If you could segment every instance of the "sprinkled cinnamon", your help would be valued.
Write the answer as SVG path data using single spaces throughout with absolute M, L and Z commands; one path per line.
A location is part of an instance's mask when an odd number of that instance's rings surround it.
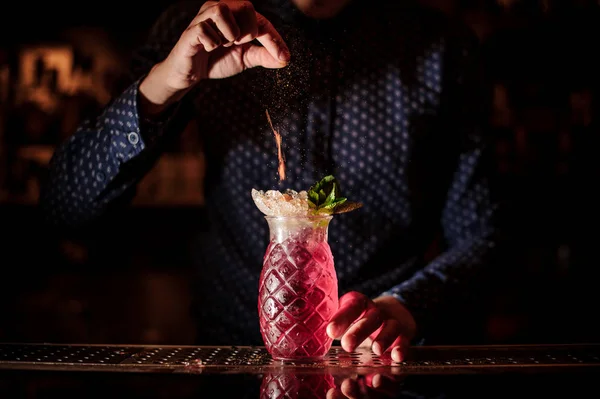
M 281 141 L 282 143 L 281 135 L 275 130 L 270 117 L 268 110 L 266 110 L 266 114 L 268 122 L 274 134 L 277 146 L 278 154 L 278 163 L 279 161 L 278 170 L 280 181 L 284 181 L 286 176 L 285 171 L 285 161 L 281 147 Z

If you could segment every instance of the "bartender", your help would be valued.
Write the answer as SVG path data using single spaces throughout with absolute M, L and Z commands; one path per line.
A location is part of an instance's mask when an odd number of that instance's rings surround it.
M 56 149 L 41 197 L 42 205 L 52 225 L 73 230 L 93 227 L 96 221 L 133 198 L 137 185 L 174 137 L 194 118 L 206 157 L 204 193 L 210 223 L 200 231 L 194 250 L 198 273 L 192 287 L 196 299 L 192 310 L 198 326 L 198 345 L 261 345 L 257 311 L 258 280 L 268 234 L 266 223 L 249 196 L 252 189 L 280 189 L 273 160 L 277 150 L 264 115 L 267 108 L 284 139 L 287 188 L 305 189 L 325 175 L 335 175 L 347 195 L 364 203 L 363 208 L 331 223 L 330 234 L 341 294 L 339 310 L 328 323 L 327 332 L 349 352 L 361 345 L 371 347 L 376 354 L 390 351 L 395 360 L 403 360 L 408 345 L 472 333 L 493 267 L 490 259 L 497 242 L 496 213 L 485 129 L 487 97 L 478 71 L 476 41 L 466 29 L 435 12 L 408 1 L 325 0 L 191 1 L 173 4 L 161 15 L 144 43 L 133 56 L 131 86 L 108 104 L 96 118 L 83 122 L 72 136 Z M 441 250 L 433 253 L 429 250 L 436 236 L 441 237 Z

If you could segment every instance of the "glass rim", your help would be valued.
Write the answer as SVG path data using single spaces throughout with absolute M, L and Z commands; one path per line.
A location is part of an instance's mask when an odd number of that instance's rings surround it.
M 283 215 L 278 216 L 274 216 L 264 215 L 264 218 L 268 220 L 291 220 L 296 219 L 300 220 L 301 219 L 316 220 L 331 219 L 333 218 L 333 214 L 322 214 L 320 215 L 299 215 L 281 216 Z

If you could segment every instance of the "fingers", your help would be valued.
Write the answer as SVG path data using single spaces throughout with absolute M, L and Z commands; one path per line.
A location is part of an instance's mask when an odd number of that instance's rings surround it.
M 223 45 L 226 46 L 233 44 L 239 45 L 244 44 L 256 39 L 262 44 L 272 58 L 277 61 L 287 63 L 290 58 L 289 49 L 279 34 L 270 22 L 263 16 L 256 12 L 251 2 L 245 1 L 233 1 L 229 2 L 225 1 L 219 2 L 209 1 L 204 4 L 197 15 L 190 24 L 190 28 L 206 20 L 212 26 L 219 36 Z
M 380 308 L 381 304 L 374 302 L 364 295 L 357 292 L 351 292 L 341 297 L 339 310 L 335 313 L 327 327 L 327 333 L 332 338 L 340 338 L 342 348 L 346 351 L 350 352 L 367 343 L 376 355 L 380 356 L 391 350 L 393 360 L 399 362 L 404 361 L 410 344 L 410 339 L 401 320 L 393 317 Z
M 338 387 L 330 388 L 325 398 L 330 399 L 341 399 L 376 398 L 388 398 L 397 397 L 405 376 L 399 376 L 388 374 L 383 375 L 379 373 L 362 376 L 344 378 Z
M 258 29 L 258 35 L 256 39 L 263 45 L 274 59 L 286 63 L 290 61 L 290 51 L 280 35 L 269 21 L 263 16 L 257 13 L 256 14 Z
M 409 346 L 409 341 L 408 339 L 404 337 L 400 337 L 399 343 L 393 347 L 391 354 L 392 360 L 396 362 L 402 362 L 406 360 L 408 352 Z
M 229 6 L 226 3 L 220 2 L 211 8 L 209 13 L 211 21 L 214 23 L 219 32 L 223 37 L 225 43 L 233 43 L 240 35 L 240 29 Z
M 384 353 L 391 347 L 394 342 L 402 333 L 402 328 L 399 322 L 394 319 L 388 319 L 384 321 L 383 326 L 378 334 L 374 340 L 372 347 L 373 352 L 380 357 Z
M 370 378 L 366 378 L 366 385 L 373 391 L 377 393 L 382 397 L 396 397 L 399 392 L 399 387 L 402 383 L 402 379 L 393 377 L 393 376 L 380 374 L 376 374 Z
M 334 387 L 329 389 L 326 395 L 326 399 L 346 399 L 346 396 L 336 387 Z
M 219 34 L 211 25 L 208 21 L 202 21 L 190 29 L 190 42 L 197 45 L 198 44 L 202 45 L 205 51 L 209 52 L 214 50 L 222 44 L 222 40 Z
M 346 398 L 351 399 L 356 399 L 362 397 L 361 392 L 360 385 L 358 381 L 351 378 L 347 378 L 343 380 L 340 386 L 340 391 Z
M 353 323 L 366 311 L 368 307 L 373 306 L 369 298 L 357 292 L 349 292 L 340 298 L 339 310 L 333 315 L 327 327 L 327 332 L 330 337 L 335 339 L 342 337 L 342 336 L 350 326 Z
M 252 4 L 248 2 L 241 2 L 240 6 L 233 14 L 240 31 L 240 34 L 234 43 L 238 45 L 250 42 L 258 36 L 258 26 L 256 13 Z
M 218 41 L 219 45 L 229 43 L 233 43 L 240 35 L 240 29 L 227 2 L 207 1 L 200 9 L 197 15 L 190 23 L 187 30 L 192 31 L 197 30 L 200 34 L 205 28 L 201 29 L 200 27 L 209 26 L 219 39 Z M 189 43 L 194 45 L 194 38 L 190 38 Z M 212 51 L 217 47 L 211 47 L 211 49 L 205 48 L 206 51 Z M 201 38 L 198 38 L 197 42 L 202 42 Z
M 382 322 L 381 313 L 377 308 L 374 307 L 367 310 L 363 317 L 352 325 L 343 336 L 341 342 L 342 348 L 347 351 L 353 351 L 375 331 L 381 326 Z
M 242 46 L 247 46 L 243 54 L 243 59 L 244 65 L 248 68 L 259 66 L 266 68 L 281 68 L 286 66 L 286 64 L 278 60 L 274 59 L 264 47 L 254 45 L 247 43 Z

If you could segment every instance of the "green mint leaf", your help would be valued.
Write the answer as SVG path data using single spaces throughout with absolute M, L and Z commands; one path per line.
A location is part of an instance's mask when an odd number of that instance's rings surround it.
M 308 199 L 311 204 L 316 207 L 318 205 L 319 199 L 319 195 L 313 191 L 308 191 Z
M 335 182 L 335 178 L 329 174 L 316 183 L 309 189 L 308 194 L 309 199 L 316 208 L 318 208 L 324 204 L 325 204 L 330 194 L 332 189 Z
M 322 188 L 319 192 L 319 205 L 321 205 L 325 203 L 326 202 L 327 194 Z
M 346 198 L 341 196 L 340 186 L 334 176 L 328 175 L 323 178 L 312 186 L 310 188 L 307 193 L 308 197 L 309 206 L 318 213 L 329 214 L 349 212 L 349 211 L 360 208 L 363 204 L 349 201 Z
M 333 204 L 336 201 L 337 195 L 338 190 L 336 190 L 337 186 L 334 184 L 331 188 L 331 190 L 327 196 L 327 197 L 324 203 L 324 206 L 329 206 Z
M 325 209 L 330 211 L 334 211 L 335 208 L 339 205 L 340 205 L 346 201 L 346 198 L 339 198 L 333 201 L 334 202 L 324 204 L 320 209 Z

